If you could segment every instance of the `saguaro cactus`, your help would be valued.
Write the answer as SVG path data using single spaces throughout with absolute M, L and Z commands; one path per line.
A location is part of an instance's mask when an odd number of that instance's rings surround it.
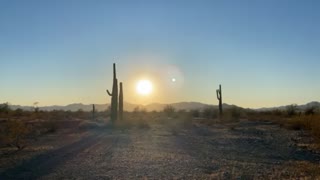
M 111 95 L 111 120 L 113 124 L 117 119 L 118 111 L 118 82 L 116 76 L 116 65 L 117 64 L 113 63 L 113 86 L 111 94 L 108 89 L 107 92 L 110 97 Z
M 123 89 L 122 82 L 120 82 L 120 86 L 119 101 L 119 119 L 122 120 L 123 118 Z
M 222 116 L 222 94 L 221 85 L 219 85 L 219 89 L 216 90 L 217 98 L 219 101 L 219 115 Z
M 92 115 L 94 121 L 95 119 L 95 105 L 93 103 L 92 108 Z

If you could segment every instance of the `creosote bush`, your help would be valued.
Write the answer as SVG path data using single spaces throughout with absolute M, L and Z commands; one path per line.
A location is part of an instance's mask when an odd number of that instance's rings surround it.
M 291 130 L 307 130 L 318 142 L 320 145 L 320 113 L 318 112 L 313 108 L 308 108 L 303 112 L 305 113 L 298 114 L 297 107 L 296 105 L 291 105 L 286 107 L 285 111 L 278 110 L 262 111 L 247 111 L 246 114 L 249 120 L 258 121 L 269 121 L 280 125 L 280 127 L 285 128 Z
M 175 112 L 175 108 L 174 107 L 170 105 L 166 105 L 163 110 L 163 111 L 167 116 L 168 117 L 173 117 L 173 116 Z
M 1 127 L 0 137 L 1 141 L 4 145 L 8 145 L 16 147 L 19 150 L 23 149 L 27 144 L 26 138 L 30 132 L 30 128 L 28 127 L 26 123 L 25 123 L 20 120 L 9 120 L 1 125 L 3 125 L 2 129 Z
M 297 110 L 297 105 L 295 104 L 291 104 L 293 105 L 290 105 L 286 107 L 287 115 L 290 117 L 294 116 L 295 114 L 296 116 Z
M 190 111 L 191 116 L 194 118 L 199 118 L 200 116 L 200 110 L 196 109 L 194 109 Z
M 208 106 L 210 107 L 207 107 L 203 110 L 203 114 L 202 112 L 204 118 L 209 119 L 214 119 L 218 118 L 219 113 L 218 110 L 218 109 Z

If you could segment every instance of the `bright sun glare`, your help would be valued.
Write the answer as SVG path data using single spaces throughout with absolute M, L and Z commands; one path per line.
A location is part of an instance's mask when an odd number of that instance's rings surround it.
M 152 91 L 152 83 L 148 80 L 142 80 L 138 81 L 138 82 L 136 86 L 136 90 L 139 94 L 144 95 L 149 95 Z

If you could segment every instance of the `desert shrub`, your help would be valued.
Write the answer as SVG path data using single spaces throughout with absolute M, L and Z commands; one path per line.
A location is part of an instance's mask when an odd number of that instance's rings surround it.
M 320 115 L 316 115 L 312 116 L 305 116 L 303 119 L 305 128 L 310 130 L 312 134 L 318 141 L 319 143 L 320 141 Z
M 18 117 L 22 117 L 20 116 L 24 115 L 24 111 L 20 108 L 17 108 L 19 109 L 14 110 L 14 116 Z
M 6 117 L 10 115 L 9 114 L 11 110 L 8 103 L 3 103 L 1 104 L 0 105 L 0 114 L 2 117 Z
M 277 110 L 265 111 L 261 111 L 245 110 L 245 116 L 249 119 L 247 120 L 260 121 L 270 121 L 276 123 L 277 123 L 281 122 L 287 118 L 286 112 L 284 111 Z
M 320 116 L 318 115 L 314 115 L 316 116 L 305 116 L 295 117 L 285 120 L 282 121 L 283 125 L 289 128 L 287 129 L 297 130 L 306 129 L 304 130 L 309 130 L 316 136 L 314 137 L 320 138 Z
M 316 110 L 316 107 L 312 106 L 310 107 L 309 107 L 305 110 L 304 114 L 307 115 L 314 115 Z
M 240 120 L 240 118 L 243 114 L 244 113 L 242 109 L 238 107 L 232 107 L 232 108 L 225 110 L 221 118 L 222 121 L 227 122 L 231 122 Z
M 141 107 L 137 106 L 133 109 L 133 113 L 136 114 L 140 112 L 140 108 Z
M 79 118 L 80 119 L 86 119 L 90 116 L 88 116 L 89 113 L 82 110 L 83 109 L 78 109 L 75 113 L 75 117 Z
M 8 103 L 4 103 L 0 104 L 0 113 L 7 113 L 11 110 Z
M 37 113 L 40 111 L 39 107 L 34 107 L 34 112 Z
M 287 115 L 290 117 L 296 115 L 297 111 L 297 105 L 295 104 L 291 104 L 293 105 L 288 105 L 286 108 Z
M 42 122 L 42 128 L 45 133 L 52 133 L 56 132 L 58 128 L 58 124 L 57 120 L 51 118 L 51 119 L 46 120 Z
M 149 113 L 151 119 L 155 119 L 155 118 L 159 117 L 160 113 L 154 110 L 150 112 Z
M 200 116 L 200 111 L 198 109 L 194 109 L 190 111 L 191 116 L 195 118 L 199 118 Z
M 301 130 L 305 128 L 306 123 L 303 118 L 302 120 L 300 117 L 298 118 L 293 118 L 289 120 L 288 119 L 287 125 L 288 129 L 295 130 Z
M 241 119 L 240 118 L 245 116 L 246 114 L 245 115 L 245 110 L 241 108 L 237 107 L 233 107 L 229 109 L 226 109 L 223 113 L 223 115 L 219 118 L 221 122 L 226 122 L 228 123 L 237 122 Z M 257 116 L 255 113 L 254 117 L 252 114 L 251 117 L 248 118 L 252 120 L 256 118 L 257 118 Z M 253 117 L 255 118 L 252 118 Z
M 276 116 L 280 116 L 284 113 L 279 109 L 275 109 L 271 111 L 271 114 Z
M 128 114 L 127 118 L 128 117 L 135 119 L 146 119 L 148 117 L 148 113 L 146 109 L 144 108 L 142 108 L 138 106 L 134 108 L 133 112 L 129 113 L 126 114 Z
M 230 109 L 231 117 L 236 120 L 240 119 L 242 113 L 241 108 L 235 107 L 234 107 Z
M 62 120 L 66 118 L 67 118 L 67 113 L 69 113 L 61 110 L 54 110 L 49 112 L 48 111 L 47 118 L 45 119 L 56 120 Z M 74 117 L 77 117 L 77 113 L 76 115 L 77 112 L 75 112 Z
M 203 111 L 203 117 L 209 119 L 213 119 L 218 117 L 218 110 L 213 108 L 214 107 L 206 107 Z
M 9 120 L 4 124 L 4 128 L 2 129 L 1 130 L 1 136 L 0 138 L 2 142 L 3 143 L 7 145 L 13 146 L 17 148 L 19 150 L 23 149 L 26 145 L 27 144 L 26 140 L 28 135 L 30 132 L 30 128 L 28 128 L 27 124 L 23 122 L 20 120 Z
M 175 108 L 174 107 L 170 105 L 166 105 L 163 110 L 163 111 L 166 115 L 168 117 L 172 117 L 173 116 L 175 112 Z
M 140 114 L 144 114 L 148 111 L 144 108 L 142 108 L 138 106 L 133 109 L 133 114 L 136 115 Z

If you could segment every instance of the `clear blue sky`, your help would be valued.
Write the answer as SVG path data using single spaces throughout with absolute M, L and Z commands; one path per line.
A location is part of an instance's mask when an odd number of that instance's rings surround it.
M 314 0 L 247 0 L 207 0 L 147 0 L 143 1 L 135 0 L 27 0 L 0 0 L 0 101 L 15 104 L 29 105 L 38 100 L 40 105 L 67 104 L 76 102 L 89 103 L 105 103 L 110 101 L 104 89 L 112 89 L 112 63 L 117 62 L 119 80 L 124 82 L 126 101 L 133 103 L 196 101 L 213 104 L 217 104 L 215 89 L 222 83 L 224 102 L 245 107 L 266 107 L 296 103 L 300 104 L 320 99 L 320 35 L 320 1 Z M 149 97 L 138 97 L 133 86 L 140 77 L 150 79 L 154 84 L 154 92 Z M 173 77 L 177 78 L 177 82 L 173 83 L 168 80 Z

